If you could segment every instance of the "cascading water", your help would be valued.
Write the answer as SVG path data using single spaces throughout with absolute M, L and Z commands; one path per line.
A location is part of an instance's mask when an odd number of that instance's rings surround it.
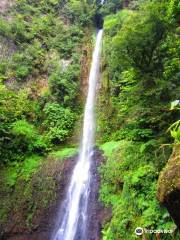
M 89 77 L 89 86 L 84 115 L 83 134 L 82 138 L 81 149 L 78 160 L 73 172 L 67 194 L 66 199 L 64 200 L 62 208 L 63 208 L 63 216 L 59 223 L 55 233 L 52 240 L 83 240 L 87 239 L 86 232 L 88 218 L 87 213 L 88 204 L 90 191 L 91 175 L 91 161 L 93 152 L 94 136 L 94 109 L 95 101 L 96 85 L 99 74 L 100 52 L 103 30 L 99 30 L 97 34 L 96 43 L 95 48 L 93 54 L 92 64 Z

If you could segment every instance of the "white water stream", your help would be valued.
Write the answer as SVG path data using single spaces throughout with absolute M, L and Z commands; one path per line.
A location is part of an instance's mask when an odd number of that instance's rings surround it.
M 94 109 L 95 103 L 96 85 L 99 74 L 100 54 L 102 38 L 103 30 L 99 30 L 97 34 L 95 49 L 94 48 L 92 63 L 89 78 L 89 85 L 87 98 L 85 107 L 83 128 L 83 132 L 80 152 L 78 160 L 73 172 L 68 189 L 67 195 L 65 199 L 63 205 L 64 211 L 63 216 L 55 233 L 52 240 L 83 240 L 87 239 L 86 234 L 86 229 L 88 216 L 87 215 L 87 210 L 90 190 L 91 170 L 90 172 L 91 164 L 91 160 L 93 152 L 94 138 Z

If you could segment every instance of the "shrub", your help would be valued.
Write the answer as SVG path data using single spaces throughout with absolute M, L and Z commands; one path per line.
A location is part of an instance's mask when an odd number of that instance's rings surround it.
M 56 70 L 55 72 L 50 75 L 49 80 L 52 93 L 56 98 L 59 103 L 66 107 L 73 107 L 75 106 L 75 102 L 77 95 L 78 84 L 79 70 L 79 65 L 74 65 L 70 64 L 66 70 L 65 68 L 65 71 Z
M 47 146 L 45 142 L 43 137 L 39 135 L 37 130 L 34 125 L 33 125 L 29 123 L 25 120 L 18 120 L 12 124 L 12 129 L 11 131 L 14 136 L 15 136 L 14 143 L 20 149 L 22 149 L 22 152 L 29 151 L 27 152 L 39 151 L 41 152 L 47 148 Z
M 156 188 L 158 172 L 154 164 L 153 158 L 157 158 L 152 153 L 152 149 L 146 149 L 146 156 L 141 150 L 141 143 L 124 141 L 120 141 L 118 142 L 114 142 L 106 143 L 100 148 L 105 149 L 105 154 L 108 156 L 105 164 L 100 167 L 101 179 L 100 199 L 108 206 L 112 206 L 112 218 L 109 223 L 107 223 L 103 231 L 103 239 L 136 239 L 136 235 L 134 234 L 135 228 L 139 226 L 150 229 L 166 229 L 168 225 L 169 229 L 171 229 L 175 226 L 166 210 L 160 206 L 156 198 Z M 107 150 L 107 146 L 110 146 L 111 155 Z M 166 239 L 164 235 L 161 239 Z M 167 239 L 171 239 L 169 235 Z
M 46 133 L 51 142 L 56 143 L 60 142 L 64 142 L 67 138 L 72 132 L 73 127 L 75 119 L 75 115 L 70 109 L 61 107 L 59 104 L 54 102 L 55 103 L 47 103 L 45 106 L 43 111 L 45 115 L 45 119 L 43 123 L 44 126 L 47 132 L 48 133 Z

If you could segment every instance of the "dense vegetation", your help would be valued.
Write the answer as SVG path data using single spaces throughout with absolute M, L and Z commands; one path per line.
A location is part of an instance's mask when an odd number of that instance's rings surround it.
M 57 160 L 77 154 L 74 148 L 65 148 L 69 144 L 68 140 L 74 132 L 74 125 L 82 112 L 82 106 L 80 86 L 81 67 L 84 51 L 88 47 L 91 51 L 93 22 L 96 6 L 90 1 L 36 0 L 32 1 L 26 0 L 12 1 L 12 8 L 5 9 L 0 16 L 0 64 L 0 185 L 0 239 L 4 230 L 9 228 L 13 222 L 20 228 L 33 228 L 33 221 L 39 218 L 38 215 L 54 201 L 56 200 L 57 180 L 62 178 L 63 162 Z
M 3 47 L 12 48 L 10 52 L 5 52 L 1 55 L 0 72 L 0 118 L 1 122 L 0 131 L 0 141 L 1 163 L 24 160 L 25 155 L 33 153 L 42 154 L 50 149 L 55 144 L 64 142 L 72 133 L 74 123 L 80 110 L 77 100 L 79 90 L 80 64 L 80 60 L 82 53 L 80 49 L 88 26 L 91 27 L 94 14 L 94 9 L 92 4 L 85 1 L 68 1 L 68 2 L 52 0 L 53 1 L 37 1 L 19 0 L 8 14 L 6 13 L 0 17 L 0 36 L 5 42 Z
M 148 240 L 159 239 L 167 240 L 180 238 L 180 234 L 167 210 L 160 204 L 157 198 L 157 184 L 160 173 L 165 166 L 172 152 L 174 146 L 179 147 L 180 138 L 179 113 L 180 86 L 178 81 L 179 75 L 179 21 L 178 16 L 179 4 L 177 0 L 105 0 L 103 7 L 100 0 L 67 0 L 14 0 L 12 8 L 6 10 L 0 17 L 0 154 L 0 228 L 0 238 L 5 228 L 8 233 L 8 230 L 16 221 L 16 227 L 28 232 L 39 227 L 37 219 L 40 212 L 43 215 L 50 204 L 56 200 L 57 183 L 63 178 L 64 164 L 63 159 L 77 154 L 76 148 L 69 146 L 70 138 L 75 132 L 74 127 L 82 113 L 82 100 L 80 88 L 80 81 L 83 68 L 82 59 L 88 54 L 84 46 L 90 51 L 94 24 L 102 26 L 102 15 L 104 19 L 104 32 L 102 64 L 102 81 L 97 109 L 98 126 L 97 131 L 98 144 L 104 155 L 105 161 L 99 169 L 101 177 L 100 200 L 108 207 L 112 208 L 112 218 L 104 225 L 102 230 L 103 240 L 129 240 L 138 239 L 134 232 L 137 226 L 149 229 L 173 229 L 173 234 L 146 234 L 143 238 Z
M 126 239 L 136 239 L 135 231 L 136 227 L 141 227 L 149 229 L 175 229 L 175 226 L 170 216 L 163 206 L 160 205 L 157 199 L 157 181 L 160 172 L 165 165 L 172 151 L 173 142 L 175 137 L 175 144 L 178 145 L 180 140 L 180 130 L 178 118 L 178 101 L 174 101 L 179 99 L 179 54 L 178 1 L 174 0 L 164 1 L 145 1 L 132 1 L 128 9 L 124 9 L 106 17 L 104 24 L 103 67 L 103 72 L 102 87 L 100 92 L 99 109 L 99 125 L 98 132 L 102 150 L 103 150 L 108 161 L 99 169 L 102 177 L 101 194 L 100 198 L 104 202 L 106 206 L 112 206 L 112 219 L 105 227 L 103 231 L 103 240 Z M 179 239 L 177 231 L 172 234 L 147 234 L 143 239 Z M 171 129 L 172 139 L 168 128 L 172 125 Z

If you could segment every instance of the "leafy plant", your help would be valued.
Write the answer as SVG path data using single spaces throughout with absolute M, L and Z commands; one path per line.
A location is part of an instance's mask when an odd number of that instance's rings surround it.
M 46 118 L 43 124 L 46 129 L 47 129 L 47 133 L 48 139 L 53 142 L 61 142 L 65 141 L 70 134 L 73 128 L 74 123 L 75 119 L 75 115 L 74 114 L 70 109 L 61 107 L 58 103 L 47 103 L 45 107 L 43 111 L 44 111 Z
M 105 18 L 104 29 L 104 36 L 102 70 L 103 68 L 102 82 L 98 106 L 98 133 L 99 141 L 106 157 L 106 161 L 101 165 L 100 170 L 101 179 L 100 198 L 105 205 L 112 208 L 112 218 L 104 225 L 103 232 L 103 239 L 113 240 L 120 239 L 137 239 L 135 229 L 140 226 L 149 229 L 174 229 L 175 225 L 164 207 L 160 205 L 156 197 L 157 180 L 160 173 L 172 153 L 172 140 L 167 133 L 168 126 L 172 136 L 175 140 L 175 144 L 179 144 L 179 124 L 178 107 L 179 101 L 173 99 L 179 99 L 179 80 L 178 60 L 177 53 L 179 50 L 177 36 L 177 9 L 178 5 L 177 1 L 141 1 L 133 1 L 129 7 L 135 11 L 125 10 L 117 11 L 117 8 L 112 9 L 108 7 L 111 3 L 107 0 L 107 6 L 111 12 L 117 12 Z M 178 239 L 178 234 L 173 236 L 166 234 L 160 236 L 163 240 Z M 149 239 L 155 239 L 156 235 L 144 234 L 144 238 Z M 167 148 L 162 149 L 162 145 L 169 143 Z M 106 14 L 104 5 L 101 13 Z M 171 110 L 169 110 L 169 102 L 172 102 L 171 106 Z
M 72 148 L 68 147 L 69 148 L 64 148 L 61 150 L 51 152 L 51 155 L 49 156 L 52 156 L 56 158 L 60 158 L 58 159 L 62 160 L 66 158 L 68 158 L 74 156 L 78 153 L 76 148 Z

